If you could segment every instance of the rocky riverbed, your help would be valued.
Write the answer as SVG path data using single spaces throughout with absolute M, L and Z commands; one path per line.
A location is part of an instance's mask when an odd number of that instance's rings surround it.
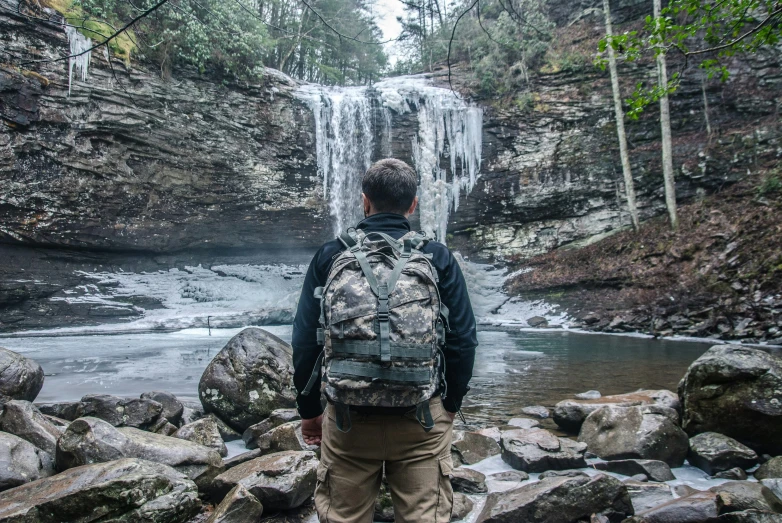
M 325 481 L 320 472 L 317 449 L 303 443 L 291 382 L 291 349 L 286 342 L 259 328 L 248 328 L 235 335 L 209 364 L 198 385 L 199 402 L 182 401 L 168 392 L 152 391 L 133 398 L 91 393 L 73 402 L 34 403 L 44 383 L 44 371 L 35 361 L 3 348 L 0 352 L 0 521 L 84 521 L 99 518 L 115 521 L 186 522 L 315 521 L 311 497 L 317 481 Z M 522 409 L 523 416 L 477 430 L 458 425 L 453 439 L 451 480 L 456 492 L 453 519 L 474 522 L 544 521 L 549 522 L 776 522 L 782 520 L 782 354 L 774 350 L 727 345 L 713 347 L 690 365 L 677 390 L 643 390 L 607 396 L 592 390 L 558 402 L 553 409 L 531 405 Z M 376 521 L 393 521 L 393 508 L 385 489 L 376 504 Z

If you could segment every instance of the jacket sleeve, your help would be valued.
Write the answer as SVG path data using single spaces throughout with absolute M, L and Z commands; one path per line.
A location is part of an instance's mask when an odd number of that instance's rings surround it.
M 446 366 L 445 375 L 447 390 L 443 403 L 448 412 L 457 412 L 461 407 L 463 398 L 470 388 L 469 383 L 472 377 L 476 349 L 478 345 L 476 323 L 465 280 L 460 267 L 452 253 L 446 251 L 448 259 L 439 275 L 440 280 L 439 285 L 442 300 L 449 310 L 449 325 L 450 329 L 446 334 L 446 346 L 444 352 Z
M 320 312 L 319 300 L 314 297 L 314 290 L 325 283 L 325 276 L 319 273 L 319 263 L 323 248 L 315 254 L 309 266 L 303 285 L 293 326 L 292 341 L 294 373 L 294 384 L 298 393 L 297 398 L 297 404 L 300 415 L 304 419 L 309 419 L 319 416 L 323 411 L 320 399 L 320 369 L 317 369 L 318 379 L 310 394 L 306 397 L 301 394 L 308 382 L 313 371 L 322 348 L 317 342 L 317 331 Z

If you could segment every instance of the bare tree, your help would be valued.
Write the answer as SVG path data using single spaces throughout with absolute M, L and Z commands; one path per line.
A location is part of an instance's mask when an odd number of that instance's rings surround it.
M 639 222 L 634 183 L 630 163 L 624 121 L 624 114 L 618 76 L 615 52 L 610 42 L 607 48 L 608 58 L 614 102 L 616 124 L 619 143 L 621 160 L 624 178 L 626 198 L 634 230 L 639 230 Z M 609 0 L 603 0 L 603 7 L 605 18 L 606 32 L 609 42 L 613 34 Z
M 672 143 L 669 100 L 668 91 L 668 80 L 666 58 L 664 51 L 660 50 L 657 54 L 658 85 L 663 88 L 664 92 L 660 99 L 660 119 L 662 135 L 662 163 L 666 202 L 671 228 L 675 231 L 678 227 L 678 223 L 676 193 L 673 169 Z M 659 25 L 661 13 L 661 0 L 653 0 L 654 8 L 654 16 Z

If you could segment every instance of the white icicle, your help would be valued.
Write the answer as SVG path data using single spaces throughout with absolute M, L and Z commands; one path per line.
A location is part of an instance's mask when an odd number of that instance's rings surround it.
M 87 80 L 89 66 L 91 58 L 91 52 L 92 42 L 90 38 L 83 36 L 74 26 L 66 25 L 65 30 L 69 43 L 70 57 L 68 61 L 68 78 L 69 96 L 71 92 L 72 79 L 75 68 L 80 77 L 83 82 Z

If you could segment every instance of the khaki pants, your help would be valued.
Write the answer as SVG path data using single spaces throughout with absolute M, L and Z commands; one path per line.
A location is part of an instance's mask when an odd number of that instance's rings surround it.
M 453 493 L 449 477 L 452 467 L 450 451 L 452 424 L 438 396 L 430 401 L 430 410 L 436 426 L 429 432 L 425 432 L 414 416 L 382 415 L 361 416 L 351 411 L 352 430 L 345 434 L 336 428 L 334 407 L 329 403 L 324 417 L 320 464 L 318 470 L 315 501 L 320 523 L 371 523 L 384 468 L 394 506 L 396 523 L 446 523 L 450 521 L 453 499 Z

